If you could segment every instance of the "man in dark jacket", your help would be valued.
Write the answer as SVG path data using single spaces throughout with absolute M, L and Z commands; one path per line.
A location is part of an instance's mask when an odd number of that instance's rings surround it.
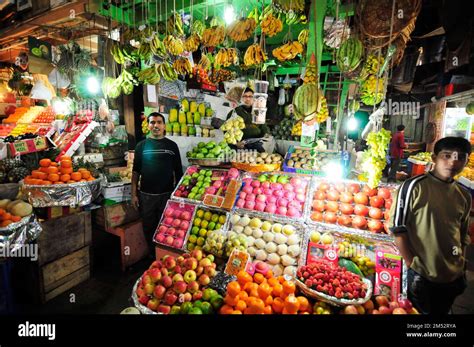
M 402 160 L 404 155 L 403 150 L 408 147 L 405 143 L 404 137 L 404 133 L 405 125 L 397 125 L 397 132 L 393 136 L 391 140 L 390 146 L 390 150 L 391 164 L 387 182 L 396 182 L 396 174 L 399 168 L 401 160 Z
M 136 145 L 132 177 L 132 203 L 139 208 L 142 219 L 143 227 L 146 239 L 152 251 L 154 247 L 152 238 L 167 202 L 174 188 L 183 174 L 179 150 L 176 143 L 165 137 L 165 121 L 164 116 L 158 113 L 151 113 L 148 117 L 148 126 L 151 132 L 146 139 Z

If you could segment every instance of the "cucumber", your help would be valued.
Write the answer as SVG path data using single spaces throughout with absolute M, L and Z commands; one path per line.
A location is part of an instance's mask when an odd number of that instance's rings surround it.
M 364 275 L 356 264 L 350 260 L 343 258 L 339 258 L 338 265 L 342 267 L 344 267 L 349 271 L 360 276 L 360 277 L 364 278 Z

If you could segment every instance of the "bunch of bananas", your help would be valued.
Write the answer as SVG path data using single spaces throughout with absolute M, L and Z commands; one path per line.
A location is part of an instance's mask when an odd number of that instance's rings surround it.
M 302 134 L 302 121 L 300 120 L 294 125 L 291 131 L 291 135 L 294 136 L 301 136 Z
M 102 85 L 102 90 L 105 95 L 111 98 L 117 98 L 122 92 L 127 95 L 130 95 L 133 91 L 134 86 L 139 84 L 138 83 L 130 72 L 125 69 L 123 69 L 120 75 L 116 79 L 109 77 L 104 78 Z
M 282 22 L 279 18 L 275 17 L 274 17 L 272 13 L 270 13 L 262 20 L 261 24 L 261 28 L 262 32 L 270 37 L 271 37 L 277 34 L 282 31 L 283 27 L 283 23 Z
M 186 39 L 184 43 L 184 47 L 185 51 L 190 52 L 195 52 L 198 48 L 200 44 L 200 37 L 197 33 L 193 33 Z
M 143 83 L 144 84 L 149 84 L 154 85 L 160 82 L 160 74 L 157 68 L 157 63 L 152 66 L 147 68 L 140 71 L 136 74 L 138 81 Z
M 138 61 L 137 60 L 138 55 L 128 51 L 129 50 L 125 47 L 120 46 L 118 43 L 114 43 L 111 48 L 111 53 L 114 60 L 119 64 L 123 65 L 126 61 L 134 62 Z
M 209 58 L 206 54 L 202 54 L 201 58 L 198 64 L 198 67 L 204 70 L 209 70 L 211 66 L 211 62 Z
M 303 81 L 306 84 L 316 84 L 318 80 L 318 76 L 316 64 L 316 59 L 314 53 L 313 53 L 310 60 L 309 64 L 307 65 Z
M 381 102 L 384 96 L 385 84 L 385 79 L 379 79 L 374 75 L 369 75 L 367 79 L 362 83 L 361 90 L 361 101 L 366 105 L 372 105 L 377 104 Z
M 168 18 L 167 23 L 167 29 L 169 33 L 173 33 L 178 36 L 182 36 L 184 35 L 183 24 L 181 17 L 178 13 L 174 13 Z
M 189 60 L 185 58 L 178 58 L 178 59 L 174 61 L 173 66 L 174 69 L 178 74 L 183 75 L 188 75 L 192 73 L 192 68 L 191 64 Z
M 286 13 L 286 18 L 285 22 L 287 25 L 291 25 L 299 23 L 304 24 L 308 23 L 307 22 L 307 17 L 303 14 L 300 15 L 294 11 L 291 10 Z
M 226 32 L 231 39 L 235 41 L 245 41 L 251 37 L 252 37 L 256 27 L 256 23 L 255 19 L 251 18 L 242 18 L 233 22 L 231 25 L 227 27 Z
M 234 80 L 235 78 L 235 73 L 225 69 L 213 69 L 209 78 L 212 83 L 217 84 L 221 82 Z
M 204 23 L 202 21 L 198 20 L 194 20 L 191 29 L 191 33 L 198 35 L 199 38 L 201 38 L 206 27 Z
M 320 96 L 321 94 L 321 104 L 319 112 L 316 115 L 316 121 L 319 123 L 321 123 L 325 121 L 329 116 L 329 110 L 327 105 L 327 101 L 321 90 Z
M 308 42 L 309 36 L 309 31 L 308 29 L 304 29 L 299 33 L 298 37 L 298 41 L 301 45 L 306 46 Z
M 302 44 L 297 41 L 291 41 L 279 47 L 275 48 L 272 52 L 273 56 L 277 58 L 280 61 L 288 61 L 293 59 L 299 54 L 303 53 L 303 48 Z
M 147 61 L 152 57 L 153 53 L 151 49 L 151 42 L 147 42 L 144 40 L 142 40 L 139 47 L 138 52 L 140 58 L 146 61 Z
M 168 81 L 173 81 L 177 80 L 178 76 L 176 72 L 172 66 L 166 61 L 163 62 L 157 65 L 156 68 L 157 70 L 164 79 Z
M 176 56 L 182 54 L 184 51 L 184 45 L 182 40 L 171 35 L 167 35 L 169 36 L 166 36 L 163 42 L 165 46 L 169 53 Z
M 380 60 L 377 56 L 370 54 L 367 58 L 364 64 L 363 68 L 359 77 L 359 80 L 364 80 L 370 75 L 377 75 L 379 71 L 383 65 L 385 60 L 383 56 L 380 56 Z
M 145 135 L 147 135 L 149 132 L 150 131 L 148 127 L 148 122 L 147 118 L 144 118 L 141 124 L 142 133 Z
M 222 66 L 227 67 L 231 65 L 238 65 L 238 52 L 236 48 L 221 48 L 215 57 L 214 63 L 218 66 Z
M 225 35 L 225 30 L 223 26 L 217 26 L 209 28 L 208 28 L 203 31 L 202 38 L 202 43 L 204 47 L 215 47 L 219 45 L 224 41 Z
M 161 58 L 165 58 L 167 55 L 166 47 L 165 46 L 161 40 L 159 38 L 157 34 L 155 34 L 150 42 L 150 48 L 152 53 L 157 56 Z
M 277 0 L 273 1 L 273 2 L 275 6 L 276 6 L 285 12 L 287 12 L 291 10 L 300 12 L 304 11 L 305 5 L 305 1 L 303 0 Z
M 248 48 L 244 56 L 244 62 L 245 66 L 259 65 L 267 60 L 266 54 L 265 53 L 262 49 L 258 43 L 257 43 L 248 47 Z

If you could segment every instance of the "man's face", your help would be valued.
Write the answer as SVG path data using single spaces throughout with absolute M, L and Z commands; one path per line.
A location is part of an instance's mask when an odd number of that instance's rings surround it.
M 153 137 L 160 137 L 164 136 L 165 126 L 165 124 L 162 118 L 163 117 L 156 116 L 158 117 L 150 117 L 148 123 L 148 127 Z
M 466 153 L 454 150 L 442 150 L 436 155 L 433 154 L 432 157 L 435 167 L 434 169 L 437 175 L 445 179 L 453 179 L 456 175 L 460 173 L 466 165 L 468 161 L 468 157 Z
M 247 106 L 252 106 L 253 104 L 253 93 L 251 92 L 247 92 L 243 94 L 242 98 L 242 102 Z

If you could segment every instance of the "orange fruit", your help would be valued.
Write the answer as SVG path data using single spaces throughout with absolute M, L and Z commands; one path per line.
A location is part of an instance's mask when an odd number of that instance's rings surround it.
M 73 172 L 71 175 L 71 179 L 75 181 L 80 181 L 82 177 L 81 173 L 77 172 Z
M 40 170 L 34 170 L 31 172 L 31 176 L 34 178 L 40 178 L 39 175 L 39 174 L 43 172 L 39 171 Z
M 262 312 L 266 315 L 271 315 L 273 313 L 272 306 L 265 306 L 264 308 L 264 312 Z
M 80 179 L 79 182 L 87 182 L 87 180 L 85 179 Z
M 51 166 L 48 169 L 48 174 L 57 174 L 59 170 L 57 167 Z
M 260 273 L 256 273 L 253 277 L 254 282 L 258 283 L 259 284 L 263 283 L 265 281 L 265 277 Z
M 245 290 L 248 294 L 253 289 L 257 289 L 258 285 L 255 283 L 251 282 L 247 282 L 244 286 L 244 292 Z
M 240 285 L 244 287 L 247 282 L 253 282 L 252 276 L 244 270 L 240 270 L 237 275 L 237 280 Z
M 272 291 L 272 295 L 275 297 L 280 297 L 280 296 L 283 292 L 283 286 L 279 283 L 278 283 L 274 285 Z
M 279 280 L 280 284 L 282 284 L 286 281 L 284 277 L 283 276 L 279 276 L 277 279 Z
M 272 305 L 273 301 L 273 297 L 269 295 L 264 301 L 266 306 Z
M 60 162 L 61 168 L 72 168 L 72 161 L 70 160 L 61 160 Z
M 268 279 L 273 278 L 273 272 L 274 271 L 270 270 L 265 274 L 265 278 Z
M 60 158 L 59 157 L 60 161 L 66 160 L 70 161 L 72 160 L 70 156 L 64 155 L 63 154 Z
M 306 311 L 310 308 L 310 304 L 307 298 L 303 296 L 298 296 L 297 299 L 300 305 L 299 306 L 299 310 L 302 311 Z
M 40 171 L 48 174 L 49 166 L 47 167 L 42 167 L 39 169 Z
M 43 185 L 50 185 L 53 183 L 51 181 L 47 180 L 43 180 Z
M 36 178 L 44 180 L 47 179 L 48 176 L 49 175 L 43 172 L 39 171 L 38 173 L 38 177 Z
M 288 313 L 293 314 L 297 313 L 300 307 L 300 303 L 296 297 L 292 294 L 291 294 L 287 296 L 284 303 L 284 308 Z
M 12 221 L 15 222 L 19 222 L 22 218 L 19 216 L 15 216 L 14 214 L 11 218 Z
M 2 215 L 3 220 L 11 220 L 12 216 L 10 213 L 7 212 Z
M 272 308 L 275 313 L 280 313 L 283 311 L 284 307 L 284 301 L 280 297 L 276 297 L 273 301 L 272 304 Z
M 228 293 L 231 297 L 235 297 L 241 292 L 241 288 L 238 282 L 234 281 L 231 281 L 227 286 L 227 295 Z
M 27 185 L 32 185 L 33 183 L 32 184 L 32 179 L 31 177 L 27 177 L 24 179 L 24 183 Z
M 48 180 L 52 182 L 56 182 L 59 181 L 60 177 L 57 173 L 50 173 L 48 176 Z
M 232 307 L 227 305 L 224 305 L 220 308 L 219 313 L 222 314 L 232 314 L 233 310 L 234 311 Z
M 59 166 L 57 162 L 51 162 L 50 166 L 53 167 L 58 167 Z
M 249 307 L 252 312 L 253 310 L 254 314 L 263 314 L 264 312 L 265 305 L 262 299 L 257 298 L 251 302 Z
M 64 184 L 64 183 L 60 181 L 53 182 L 54 185 L 57 185 Z
M 95 178 L 91 176 L 92 177 L 87 178 L 87 181 L 94 181 L 95 179 Z
M 88 171 L 87 169 L 83 168 L 79 168 L 77 171 L 79 172 Z
M 2 208 L 0 208 L 0 215 L 3 215 L 6 211 Z
M 258 290 L 256 289 L 251 289 L 249 295 L 249 296 L 257 298 L 259 297 Z
M 70 184 L 73 183 L 76 183 L 76 181 L 70 180 L 66 183 Z
M 263 300 L 264 300 L 269 296 L 270 296 L 272 292 L 272 288 L 266 283 L 263 283 L 259 285 L 258 290 L 258 296 Z
M 226 294 L 226 296 L 224 298 L 224 303 L 230 306 L 235 307 L 239 300 L 240 299 L 238 295 L 234 297 L 233 297 L 228 294 Z
M 247 305 L 245 301 L 241 300 L 239 300 L 235 306 L 235 309 L 240 311 L 243 312 L 247 307 Z
M 296 289 L 295 284 L 293 282 L 289 281 L 285 281 L 283 284 L 283 292 L 287 294 L 294 294 Z
M 230 314 L 242 314 L 242 311 L 238 310 L 232 310 L 234 311 Z
M 67 174 L 64 174 L 60 176 L 60 180 L 65 183 L 67 183 L 69 180 L 70 182 L 71 176 Z
M 73 168 L 67 168 L 61 167 L 60 169 L 60 173 L 63 174 L 72 174 L 73 172 Z
M 48 159 L 44 158 L 46 159 L 41 159 L 39 162 L 40 166 L 43 167 L 49 167 L 51 165 L 51 161 L 52 160 Z
M 276 278 L 272 277 L 270 278 L 268 278 L 267 281 L 270 286 L 273 287 L 277 284 L 279 284 L 278 280 Z
M 8 226 L 8 225 L 13 223 L 13 221 L 11 220 L 5 220 L 0 223 L 0 227 L 4 227 Z

